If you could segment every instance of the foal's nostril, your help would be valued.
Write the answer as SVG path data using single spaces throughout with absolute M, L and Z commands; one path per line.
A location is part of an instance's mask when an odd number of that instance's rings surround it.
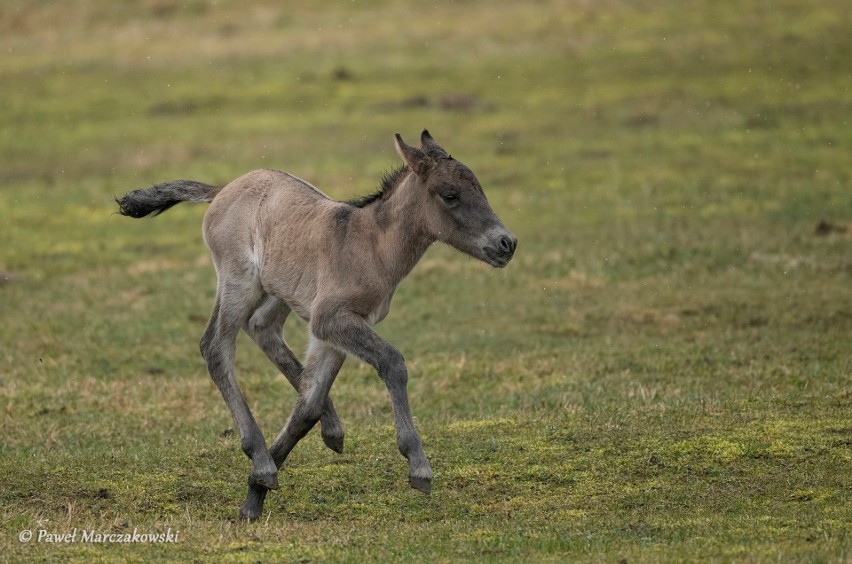
M 516 240 L 508 237 L 500 237 L 500 252 L 504 254 L 508 254 L 515 251 Z

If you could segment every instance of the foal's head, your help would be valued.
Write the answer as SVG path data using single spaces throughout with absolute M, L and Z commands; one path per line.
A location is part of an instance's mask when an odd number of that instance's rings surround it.
M 505 226 L 491 208 L 476 177 L 468 167 L 453 158 L 424 130 L 421 136 L 421 149 L 407 145 L 397 133 L 396 138 L 396 149 L 413 173 L 411 181 L 415 183 L 420 201 L 420 211 L 429 235 L 495 267 L 505 267 L 511 259 L 517 246 L 517 239 Z

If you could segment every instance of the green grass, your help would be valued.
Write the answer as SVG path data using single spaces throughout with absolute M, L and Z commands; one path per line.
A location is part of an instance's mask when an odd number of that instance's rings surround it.
M 840 0 L 759 2 L 394 2 L 356 3 L 198 2 L 26 2 L 0 10 L 0 482 L 0 553 L 5 560 L 430 561 L 850 561 L 852 557 L 852 141 L 852 12 Z M 408 488 L 385 390 L 369 367 L 348 360 L 332 392 L 347 432 L 345 455 L 328 452 L 314 431 L 293 452 L 258 524 L 234 521 L 249 466 L 196 347 L 213 302 L 215 278 L 199 233 L 203 206 L 178 207 L 156 220 L 134 221 L 115 215 L 112 195 L 177 177 L 222 184 L 255 167 L 285 168 L 341 199 L 370 191 L 396 162 L 392 134 L 414 140 L 423 126 L 479 175 L 493 206 L 521 241 L 508 269 L 497 272 L 445 248 L 433 248 L 399 289 L 382 332 L 409 360 L 411 404 L 437 479 L 428 498 Z M 266 436 L 274 436 L 289 413 L 295 394 L 244 335 L 238 344 L 237 375 Z M 105 532 L 179 530 L 179 541 L 168 545 L 18 542 L 21 530 L 67 533 L 75 529 Z M 304 324 L 293 320 L 284 331 L 295 350 L 304 350 Z

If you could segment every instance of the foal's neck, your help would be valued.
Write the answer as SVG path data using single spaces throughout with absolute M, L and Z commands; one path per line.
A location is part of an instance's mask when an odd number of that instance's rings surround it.
M 421 196 L 415 192 L 417 187 L 413 185 L 413 174 L 401 180 L 384 201 L 378 202 L 373 212 L 378 234 L 378 245 L 377 252 L 384 269 L 394 286 L 407 276 L 435 239 L 428 234 L 423 219 L 423 214 L 419 204 Z

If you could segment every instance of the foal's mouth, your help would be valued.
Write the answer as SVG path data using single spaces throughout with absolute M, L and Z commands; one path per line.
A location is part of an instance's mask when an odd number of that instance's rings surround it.
M 511 260 L 514 253 L 503 253 L 487 248 L 483 248 L 486 260 L 492 267 L 499 268 L 505 267 Z

